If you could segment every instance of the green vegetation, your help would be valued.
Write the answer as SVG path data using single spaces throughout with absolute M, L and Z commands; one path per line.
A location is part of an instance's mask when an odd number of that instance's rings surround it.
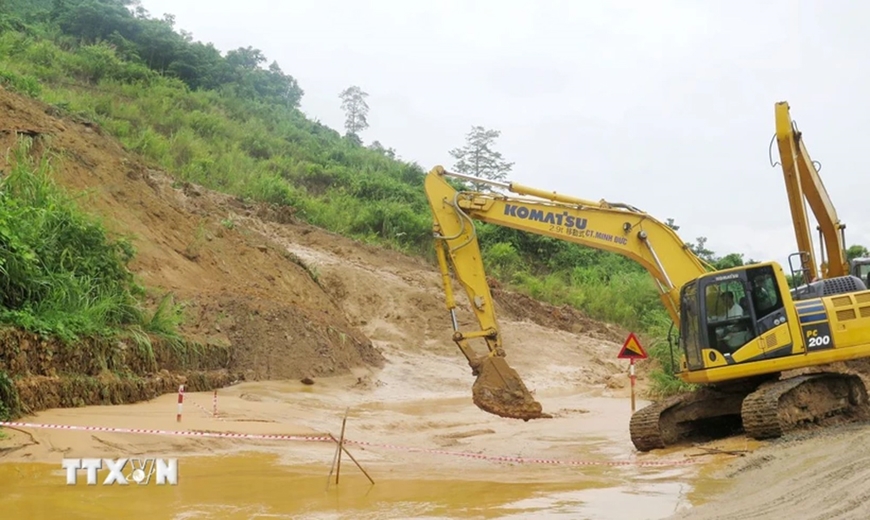
M 73 199 L 53 183 L 48 153 L 37 162 L 30 154 L 31 138 L 23 138 L 10 159 L 11 168 L 0 180 L 0 313 L 0 322 L 11 324 L 29 331 L 71 342 L 81 337 L 108 337 L 130 335 L 146 348 L 150 346 L 148 334 L 177 341 L 177 324 L 173 315 L 174 307 L 171 301 L 161 304 L 152 316 L 143 311 L 140 300 L 145 295 L 144 289 L 136 284 L 127 266 L 133 255 L 132 245 L 125 239 L 109 239 L 101 223 L 81 212 Z
M 18 393 L 11 378 L 2 370 L 0 370 L 0 420 L 6 420 L 17 415 L 21 409 Z M 0 439 L 3 439 L 5 434 L 0 428 Z
M 172 16 L 156 19 L 130 0 L 0 0 L 0 84 L 53 105 L 59 112 L 93 121 L 148 161 L 181 179 L 254 201 L 295 207 L 296 215 L 313 224 L 355 238 L 432 258 L 431 220 L 423 189 L 423 170 L 419 165 L 395 159 L 395 152 L 375 141 L 365 148 L 358 134 L 367 128 L 367 94 L 355 85 L 338 94 L 348 115 L 345 136 L 307 117 L 297 110 L 304 90 L 274 62 L 264 69 L 265 55 L 250 47 L 222 52 L 175 28 Z M 46 164 L 18 166 L 8 182 L 36 186 L 37 195 L 22 189 L 0 229 L 11 253 L 3 276 L 16 290 L 8 294 L 0 318 L 34 330 L 69 337 L 77 334 L 104 333 L 131 326 L 171 336 L 179 318 L 168 300 L 151 319 L 144 318 L 136 303 L 134 286 L 123 267 L 132 252 L 121 242 L 110 242 L 67 203 L 47 184 Z M 655 374 L 658 389 L 665 393 L 681 386 L 670 374 L 670 356 L 665 340 L 670 324 L 650 276 L 637 265 L 617 255 L 491 225 L 479 224 L 481 243 L 489 272 L 507 285 L 545 301 L 575 305 L 593 318 L 618 323 L 654 339 L 650 350 L 664 368 Z M 474 146 L 490 147 L 499 132 L 473 126 L 466 146 L 449 153 L 469 168 Z M 704 259 L 721 267 L 743 264 L 742 254 L 714 255 L 701 237 L 692 247 Z M 483 164 L 489 177 L 502 178 L 512 165 L 494 151 Z M 64 237 L 50 235 L 61 217 L 75 223 Z M 88 241 L 91 246 L 90 252 L 73 248 Z

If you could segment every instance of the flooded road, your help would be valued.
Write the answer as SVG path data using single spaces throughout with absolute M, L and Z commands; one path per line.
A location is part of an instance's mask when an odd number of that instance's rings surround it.
M 61 510 L 65 519 L 99 518 L 109 511 L 122 518 L 225 519 L 285 518 L 331 519 L 336 518 L 523 518 L 657 519 L 668 517 L 685 502 L 690 485 L 682 472 L 649 471 L 620 486 L 607 487 L 608 480 L 619 479 L 617 474 L 600 482 L 571 478 L 576 468 L 557 468 L 524 481 L 525 468 L 504 468 L 508 478 L 497 481 L 475 480 L 433 480 L 391 477 L 389 472 L 373 471 L 377 478 L 374 486 L 351 464 L 343 465 L 339 484 L 327 486 L 328 467 L 290 467 L 281 464 L 277 456 L 261 453 L 228 456 L 183 458 L 179 463 L 179 486 L 136 485 L 122 486 L 87 486 L 82 477 L 74 487 L 65 485 L 65 471 L 57 464 L 0 464 L 0 489 L 4 489 L 0 504 L 4 511 L 15 511 L 20 518 L 54 518 Z M 101 480 L 107 472 L 99 472 Z
M 348 449 L 376 482 L 373 486 L 347 456 L 343 456 L 339 484 L 326 485 L 336 446 L 329 442 L 190 437 L 153 434 L 20 428 L 3 430 L 7 438 L 0 442 L 0 508 L 28 519 L 55 518 L 62 510 L 64 518 L 94 518 L 110 510 L 122 518 L 225 519 L 278 518 L 526 518 L 661 519 L 703 501 L 722 482 L 705 476 L 706 469 L 729 459 L 723 456 L 699 456 L 700 463 L 684 464 L 691 450 L 641 454 L 634 451 L 628 435 L 629 400 L 624 398 L 581 396 L 551 389 L 536 396 L 556 415 L 553 419 L 524 422 L 496 417 L 477 410 L 466 395 L 435 399 L 385 398 L 386 390 L 354 391 L 361 380 L 350 377 L 325 379 L 310 387 L 296 382 L 243 383 L 220 391 L 218 419 L 211 415 L 212 393 L 186 393 L 183 422 L 175 423 L 175 395 L 133 405 L 50 410 L 25 419 L 31 423 L 144 429 L 296 435 L 339 434 L 346 409 Z M 178 457 L 179 485 L 88 486 L 82 470 L 75 486 L 66 485 L 62 457 Z M 535 463 L 503 462 L 498 457 L 538 459 Z M 669 461 L 684 462 L 678 465 L 644 466 Z M 457 452 L 491 458 L 487 459 L 456 456 Z

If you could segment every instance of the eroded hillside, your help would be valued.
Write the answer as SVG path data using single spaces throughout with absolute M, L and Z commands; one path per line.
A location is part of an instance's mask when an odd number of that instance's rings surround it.
M 203 344 L 229 351 L 218 368 L 246 379 L 280 379 L 347 374 L 353 367 L 383 367 L 385 348 L 397 356 L 418 353 L 456 357 L 457 388 L 470 385 L 468 370 L 452 342 L 438 275 L 424 260 L 353 241 L 297 221 L 290 210 L 251 204 L 189 184 L 176 182 L 163 172 L 151 168 L 92 123 L 64 117 L 51 106 L 0 89 L 0 108 L 4 115 L 0 129 L 0 146 L 7 151 L 22 135 L 35 139 L 34 154 L 52 150 L 57 182 L 73 191 L 85 193 L 79 203 L 87 210 L 104 218 L 110 230 L 132 236 L 137 254 L 131 266 L 143 284 L 153 291 L 154 300 L 169 291 L 186 304 L 185 334 Z M 620 370 L 613 357 L 625 332 L 587 319 L 570 307 L 557 308 L 494 288 L 501 319 L 505 321 L 507 351 L 518 367 L 534 360 L 578 374 L 576 384 L 623 386 L 612 377 Z M 561 365 L 567 348 L 587 362 L 567 368 Z M 31 366 L 16 375 L 51 376 Z M 547 387 L 545 372 L 530 383 L 534 387 Z M 470 324 L 471 314 L 463 305 L 461 316 L 462 324 Z

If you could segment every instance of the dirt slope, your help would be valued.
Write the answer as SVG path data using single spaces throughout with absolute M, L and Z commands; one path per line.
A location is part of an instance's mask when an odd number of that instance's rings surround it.
M 284 378 L 341 373 L 356 365 L 378 365 L 384 360 L 359 329 L 350 325 L 338 306 L 300 263 L 259 234 L 228 225 L 226 209 L 195 202 L 202 197 L 200 190 L 190 186 L 175 186 L 165 175 L 149 169 L 95 126 L 55 117 L 50 106 L 0 90 L 0 149 L 7 151 L 21 134 L 36 137 L 36 152 L 49 146 L 60 155 L 54 166 L 58 182 L 75 191 L 87 190 L 88 196 L 81 202 L 88 210 L 103 217 L 111 230 L 133 236 L 138 253 L 132 267 L 145 285 L 174 293 L 179 300 L 189 302 L 187 333 L 201 342 L 235 346 L 232 366 L 249 378 Z M 241 212 L 255 212 L 255 208 L 236 207 Z M 6 168 L 4 153 L 0 168 Z M 268 215 L 267 207 L 260 212 Z

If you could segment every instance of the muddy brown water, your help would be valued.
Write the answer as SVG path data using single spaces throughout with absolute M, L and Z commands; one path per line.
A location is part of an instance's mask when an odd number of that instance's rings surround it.
M 175 423 L 176 396 L 170 395 L 135 405 L 49 410 L 24 419 L 30 423 L 274 434 L 339 433 L 342 416 L 348 410 L 347 439 L 394 446 L 543 459 L 585 461 L 590 465 L 517 464 L 371 446 L 349 445 L 350 450 L 376 482 L 372 486 L 345 455 L 342 461 L 339 485 L 326 483 L 335 448 L 329 443 L 201 438 L 104 432 L 37 429 L 4 429 L 7 438 L 0 441 L 0 510 L 16 512 L 15 518 L 94 518 L 108 511 L 125 518 L 169 518 L 181 520 L 207 518 L 530 518 L 659 519 L 700 503 L 723 482 L 704 473 L 729 457 L 701 456 L 698 464 L 667 466 L 606 466 L 601 462 L 686 460 L 687 450 L 645 454 L 635 452 L 628 437 L 629 399 L 579 396 L 561 390 L 537 395 L 555 418 L 525 422 L 497 417 L 477 411 L 468 395 L 421 398 L 406 388 L 363 388 L 362 380 L 349 376 L 323 380 L 309 387 L 296 382 L 244 383 L 219 391 L 219 420 L 211 417 L 212 393 L 186 393 L 182 424 Z M 142 456 L 179 457 L 178 486 L 88 486 L 82 473 L 76 486 L 68 486 L 60 462 L 63 456 L 112 458 Z
M 185 458 L 182 462 L 178 487 L 136 486 L 90 487 L 81 482 L 73 487 L 64 485 L 64 473 L 56 464 L 0 464 L 0 485 L 4 490 L 3 511 L 15 511 L 19 518 L 55 518 L 61 511 L 67 519 L 99 518 L 109 511 L 122 518 L 227 519 L 280 518 L 592 518 L 598 519 L 665 518 L 676 510 L 690 486 L 678 475 L 668 472 L 653 472 L 617 486 L 593 482 L 573 481 L 564 473 L 525 482 L 520 471 L 514 476 L 519 481 L 445 480 L 380 477 L 373 486 L 359 473 L 347 467 L 338 484 L 326 489 L 325 468 L 315 466 L 291 467 L 280 464 L 275 455 L 255 453 L 231 456 Z

